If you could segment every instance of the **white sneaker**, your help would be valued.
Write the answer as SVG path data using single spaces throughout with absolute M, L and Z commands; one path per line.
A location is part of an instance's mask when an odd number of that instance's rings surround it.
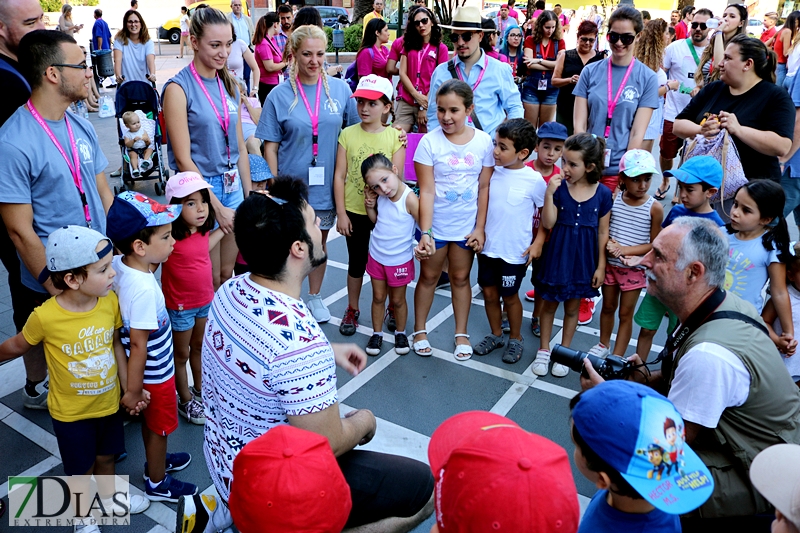
M 215 488 L 211 486 L 200 494 L 192 496 L 182 496 L 178 502 L 176 513 L 176 533 L 215 533 L 219 531 L 226 531 L 234 524 L 229 509 L 222 503 Z
M 550 363 L 550 351 L 541 349 L 537 351 L 537 354 L 533 364 L 533 373 L 538 376 L 543 376 L 547 375 L 549 363 Z
M 591 348 L 588 353 L 604 359 L 607 357 L 610 351 L 608 347 L 599 342 Z
M 554 363 L 551 370 L 551 374 L 555 377 L 566 377 L 569 373 L 569 367 L 558 363 Z
M 47 410 L 48 406 L 47 402 L 49 390 L 49 375 L 45 380 L 37 384 L 34 389 L 38 393 L 37 396 L 32 396 L 28 395 L 24 387 L 22 388 L 23 404 L 25 408 L 39 410 Z
M 129 502 L 129 510 L 130 514 L 139 514 L 148 509 L 151 503 L 149 499 L 143 496 L 131 494 Z M 118 505 L 113 499 L 109 498 L 110 499 L 103 499 L 102 504 L 107 514 L 112 514 L 112 512 Z M 124 511 L 120 508 L 117 512 L 121 513 Z
M 314 294 L 316 295 L 309 294 L 306 300 L 306 303 L 315 319 L 319 323 L 324 323 L 330 321 L 331 315 L 320 294 Z

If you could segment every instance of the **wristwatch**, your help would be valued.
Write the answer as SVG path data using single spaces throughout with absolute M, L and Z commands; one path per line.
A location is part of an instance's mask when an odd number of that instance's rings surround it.
M 429 229 L 429 230 L 422 232 L 422 236 L 427 235 L 432 239 L 430 240 L 435 240 L 432 228 Z

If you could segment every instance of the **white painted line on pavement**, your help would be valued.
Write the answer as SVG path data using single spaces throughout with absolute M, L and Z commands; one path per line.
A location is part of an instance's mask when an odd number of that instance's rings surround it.
M 173 531 L 159 524 L 155 526 L 150 530 L 146 533 L 173 533 Z
M 519 383 L 514 383 L 497 403 L 492 407 L 491 412 L 498 414 L 502 416 L 507 416 L 508 412 L 514 407 L 528 389 L 528 387 Z
M 360 373 L 342 386 L 338 388 L 337 395 L 340 403 L 355 392 L 374 377 L 382 370 L 387 367 L 400 356 L 392 349 L 366 368 Z
M 42 428 L 16 412 L 15 412 L 3 418 L 2 422 L 19 433 L 57 458 L 61 458 L 56 437 L 52 434 Z
M 14 411 L 6 406 L 4 404 L 0 403 L 0 420 L 2 420 L 6 417 L 12 413 L 14 413 Z
M 41 475 L 61 464 L 61 460 L 54 456 L 50 456 L 28 469 L 16 475 L 19 476 L 35 477 Z M 5 498 L 8 494 L 8 483 L 7 481 L 0 484 L 0 498 Z

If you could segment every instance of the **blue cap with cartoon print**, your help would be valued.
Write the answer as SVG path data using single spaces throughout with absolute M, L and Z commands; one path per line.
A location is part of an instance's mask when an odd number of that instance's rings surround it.
M 701 506 L 712 494 L 714 487 L 712 475 L 697 455 L 685 442 L 685 423 L 671 402 L 666 397 L 643 385 L 625 380 L 614 380 L 605 382 L 583 393 L 572 412 L 573 422 L 588 446 L 612 467 L 619 471 L 623 478 L 647 501 L 658 509 L 670 514 L 684 514 Z

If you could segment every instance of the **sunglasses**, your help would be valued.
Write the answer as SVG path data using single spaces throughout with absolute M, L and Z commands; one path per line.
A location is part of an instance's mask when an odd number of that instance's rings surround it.
M 464 33 L 451 33 L 451 38 L 456 44 L 459 40 L 463 40 L 466 43 L 470 42 L 475 32 L 466 32 Z
M 51 64 L 50 66 L 56 67 L 73 68 L 71 69 L 82 70 L 86 71 L 89 67 L 86 62 L 83 62 L 79 64 Z
M 584 43 L 593 44 L 596 40 L 596 38 L 586 37 L 580 37 L 580 41 Z
M 430 21 L 431 20 L 427 17 L 424 17 L 424 18 L 413 21 L 416 26 L 420 26 L 427 25 Z
M 703 30 L 703 31 L 707 29 L 707 26 L 705 22 L 692 22 L 690 27 L 694 30 L 698 29 Z
M 620 41 L 621 41 L 623 45 L 627 46 L 631 45 L 634 41 L 636 37 L 634 34 L 630 34 L 626 33 L 622 34 L 615 32 L 609 32 L 607 35 L 607 39 L 611 44 L 615 44 Z

